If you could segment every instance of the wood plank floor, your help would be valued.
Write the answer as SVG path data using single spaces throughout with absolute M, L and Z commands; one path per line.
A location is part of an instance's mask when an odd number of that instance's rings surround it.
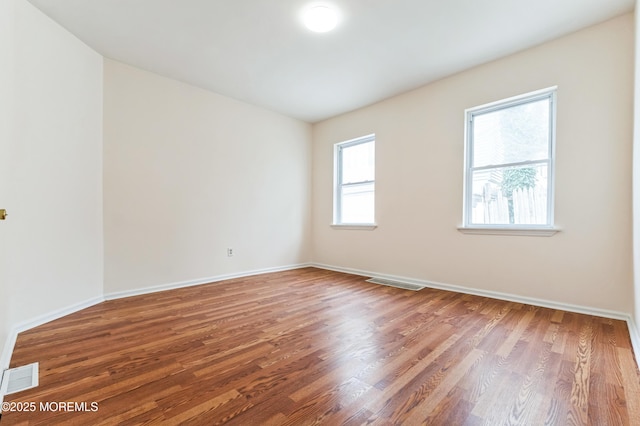
M 111 425 L 158 424 L 302 425 L 419 424 L 448 425 L 640 425 L 640 380 L 625 322 L 437 290 L 410 291 L 366 283 L 362 277 L 308 268 L 108 301 L 20 334 L 13 354 L 12 367 L 40 361 L 40 387 L 5 397 L 8 403 L 35 403 L 35 412 L 4 412 L 1 426 L 28 424 Z M 66 411 L 62 408 L 85 409 L 89 411 Z M 70 406 L 58 402 L 78 403 Z

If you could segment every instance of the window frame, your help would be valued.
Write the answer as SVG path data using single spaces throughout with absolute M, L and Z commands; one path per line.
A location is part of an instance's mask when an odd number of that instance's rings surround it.
M 375 152 L 374 155 L 374 179 L 365 181 L 353 182 L 346 184 L 342 183 L 343 172 L 342 153 L 344 149 L 367 143 L 373 142 L 375 151 L 375 144 L 376 140 L 375 133 L 334 144 L 334 165 L 333 218 L 332 227 L 346 229 L 375 229 L 377 226 L 375 220 Z M 350 187 L 367 184 L 374 184 L 374 202 L 373 221 L 360 223 L 346 222 L 342 222 L 342 190 L 345 186 Z
M 470 108 L 465 110 L 465 138 L 463 206 L 463 225 L 459 228 L 460 232 L 479 234 L 517 235 L 536 236 L 552 236 L 559 230 L 555 226 L 555 212 L 554 208 L 555 192 L 555 166 L 557 86 L 555 86 Z M 473 171 L 484 170 L 540 164 L 547 164 L 547 224 L 480 224 L 472 223 Z M 529 160 L 521 162 L 510 162 L 473 167 L 474 151 L 474 117 L 542 100 L 549 99 L 549 143 L 547 159 L 541 160 Z

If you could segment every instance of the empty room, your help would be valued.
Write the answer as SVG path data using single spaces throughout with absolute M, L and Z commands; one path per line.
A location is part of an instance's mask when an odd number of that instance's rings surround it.
M 0 0 L 0 425 L 228 424 L 233 425 L 640 425 L 640 37 L 635 0 L 541 0 L 536 2 L 449 0 L 245 0 Z

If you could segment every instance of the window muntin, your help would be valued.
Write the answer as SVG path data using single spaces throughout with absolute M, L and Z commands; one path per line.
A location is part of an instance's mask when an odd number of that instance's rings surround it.
M 555 87 L 484 106 L 467 110 L 465 198 L 464 227 L 509 228 L 549 228 L 553 226 L 553 166 L 555 123 Z
M 334 224 L 364 224 L 369 225 L 374 223 L 375 185 L 375 135 L 360 138 L 335 145 L 335 158 L 336 178 L 334 207 Z

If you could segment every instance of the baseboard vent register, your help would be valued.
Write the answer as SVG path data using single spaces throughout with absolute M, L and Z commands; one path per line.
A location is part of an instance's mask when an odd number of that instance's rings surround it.
M 399 288 L 413 291 L 417 291 L 421 290 L 426 287 L 415 284 L 404 282 L 398 281 L 379 278 L 374 278 L 369 279 L 365 281 L 367 282 L 384 285 Z
M 38 385 L 39 363 L 35 363 L 11 369 L 5 370 L 2 376 L 2 380 L 1 384 L 2 394 L 6 395 L 15 393 L 32 388 L 37 387 Z

